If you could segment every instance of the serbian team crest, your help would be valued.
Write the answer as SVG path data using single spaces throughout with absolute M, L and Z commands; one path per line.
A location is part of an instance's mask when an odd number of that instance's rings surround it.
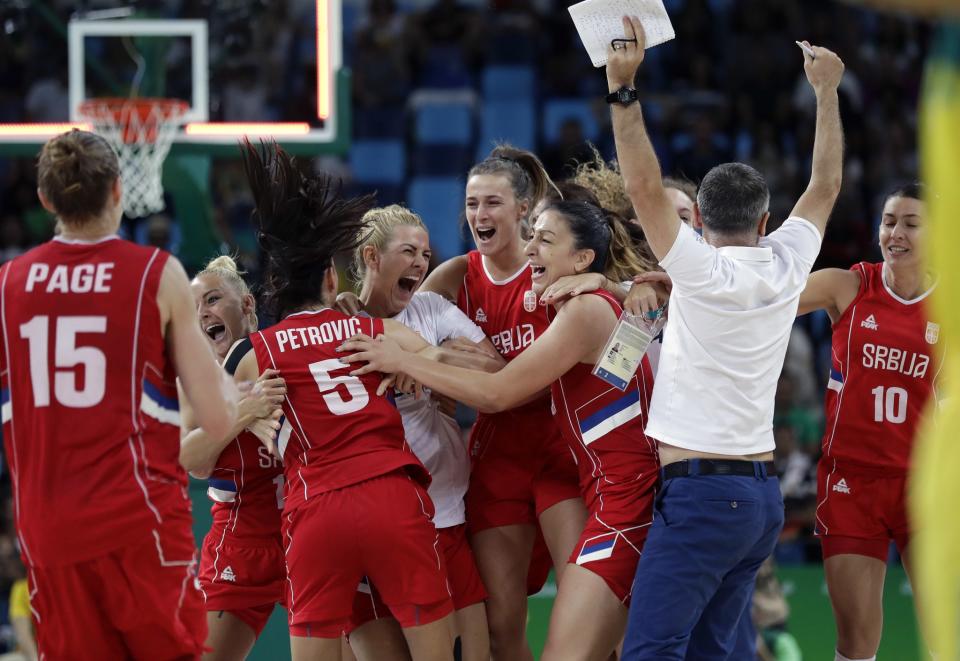
M 530 312 L 534 312 L 537 308 L 537 298 L 536 293 L 532 290 L 528 290 L 524 292 L 524 299 L 523 303 L 525 311 Z
M 925 335 L 925 339 L 928 344 L 936 344 L 938 340 L 939 336 L 940 329 L 939 324 L 932 322 L 928 322 L 927 325 Z

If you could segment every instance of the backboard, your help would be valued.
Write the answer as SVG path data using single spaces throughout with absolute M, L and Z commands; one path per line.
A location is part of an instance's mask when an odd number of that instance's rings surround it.
M 77 112 L 79 104 L 87 98 L 110 96 L 170 96 L 189 103 L 184 125 L 175 137 L 171 154 L 205 153 L 213 155 L 234 152 L 239 138 L 275 138 L 294 153 L 344 152 L 349 134 L 349 80 L 342 68 L 341 0 L 315 0 L 308 5 L 300 2 L 303 13 L 278 22 L 268 3 L 231 3 L 238 18 L 209 24 L 207 20 L 191 18 L 82 18 L 71 20 L 67 26 L 66 75 L 69 121 L 35 122 L 0 123 L 0 153 L 28 153 L 53 136 L 73 126 L 86 127 Z M 283 42 L 274 48 L 265 35 L 271 30 L 270 19 L 287 30 L 285 49 L 275 64 L 270 57 L 284 46 Z

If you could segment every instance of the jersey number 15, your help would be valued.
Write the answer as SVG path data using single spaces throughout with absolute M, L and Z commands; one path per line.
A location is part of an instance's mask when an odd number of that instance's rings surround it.
M 77 335 L 81 333 L 106 333 L 106 316 L 63 316 L 54 318 L 55 324 L 53 387 L 53 395 L 61 405 L 73 408 L 88 408 L 100 403 L 105 395 L 106 356 L 99 348 L 88 346 L 77 346 Z M 29 349 L 30 375 L 35 407 L 49 406 L 51 399 L 49 355 L 49 338 L 51 319 L 44 314 L 33 318 L 20 326 L 20 337 L 28 341 Z M 78 389 L 78 365 L 84 368 L 83 389 Z

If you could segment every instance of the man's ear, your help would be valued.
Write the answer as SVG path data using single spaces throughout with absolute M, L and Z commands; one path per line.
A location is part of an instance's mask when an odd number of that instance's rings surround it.
M 703 227 L 702 216 L 701 216 L 698 204 L 695 203 L 693 207 L 693 214 L 692 225 L 694 229 L 702 231 Z
M 766 228 L 770 215 L 769 211 L 763 214 L 758 225 L 758 235 L 762 237 L 766 235 Z

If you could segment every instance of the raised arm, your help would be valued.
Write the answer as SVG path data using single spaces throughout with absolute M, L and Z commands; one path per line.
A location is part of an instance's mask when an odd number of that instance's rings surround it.
M 158 305 L 160 309 L 166 340 L 176 371 L 199 426 L 212 436 L 221 438 L 229 434 L 236 420 L 238 392 L 232 382 L 218 364 L 212 349 L 200 330 L 196 311 L 186 275 L 179 261 L 171 256 L 165 265 L 158 292 Z
M 832 268 L 820 270 L 810 274 L 799 301 L 798 316 L 820 309 L 826 310 L 833 324 L 837 321 L 857 295 L 860 285 L 860 275 L 855 271 Z
M 843 136 L 837 89 L 844 71 L 844 64 L 836 54 L 825 48 L 812 46 L 815 58 L 804 52 L 804 68 L 807 78 L 814 90 L 817 101 L 816 128 L 810 182 L 791 213 L 812 222 L 823 236 L 830 215 L 841 187 L 843 164 Z
M 611 104 L 612 122 L 618 160 L 626 191 L 636 212 L 647 240 L 655 256 L 660 260 L 669 252 L 677 236 L 681 222 L 662 184 L 661 170 L 654 150 L 646 131 L 639 102 Z M 644 57 L 645 37 L 640 20 L 636 16 L 622 18 L 626 37 L 635 37 L 638 42 L 622 44 L 622 48 L 608 51 L 607 75 L 609 92 L 614 92 L 623 87 L 632 89 L 637 71 Z

